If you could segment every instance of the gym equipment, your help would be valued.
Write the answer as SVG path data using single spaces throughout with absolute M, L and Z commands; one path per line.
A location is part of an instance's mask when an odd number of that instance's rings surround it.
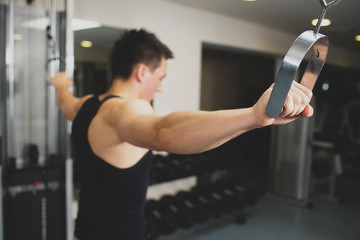
M 167 162 L 167 168 L 169 171 L 169 175 L 171 179 L 175 179 L 184 178 L 192 175 L 195 174 L 193 167 L 192 159 L 189 157 L 178 157 L 180 156 L 170 154 L 167 159 L 166 164 Z
M 9 187 L 4 199 L 7 207 L 4 212 L 7 220 L 5 223 L 6 231 L 5 239 L 28 239 L 31 235 L 31 239 L 49 239 L 60 240 L 65 239 L 65 201 L 64 196 L 65 192 L 64 185 L 62 181 L 62 174 L 60 168 L 48 168 L 24 169 L 14 171 L 9 178 Z
M 211 217 L 215 219 L 220 217 L 222 214 L 222 209 L 220 208 L 218 203 L 216 199 L 210 198 L 203 193 L 199 187 L 194 187 L 189 193 L 188 195 L 188 199 L 193 202 L 196 203 L 203 205 L 207 210 L 210 213 Z
M 279 126 L 275 126 L 272 128 L 270 164 L 271 178 L 270 192 L 268 194 L 270 198 L 280 201 L 296 205 L 305 206 L 305 207 L 311 205 L 310 192 L 311 162 L 312 150 L 311 141 L 313 134 L 315 122 L 315 118 L 300 118 L 286 125 Z
M 153 184 L 162 182 L 168 180 L 168 171 L 167 171 L 165 162 L 166 160 L 164 156 L 160 155 L 154 155 L 153 159 L 152 168 L 150 174 L 150 184 Z
M 154 184 L 173 180 L 188 177 L 194 175 L 200 175 L 214 172 L 220 170 L 226 170 L 238 166 L 241 161 L 241 157 L 235 157 L 225 151 L 218 150 L 214 151 L 211 151 L 199 154 L 187 155 L 170 154 L 166 156 L 160 155 L 158 154 L 154 155 L 151 173 L 150 174 L 150 184 Z
M 161 235 L 167 235 L 171 234 L 180 228 L 187 229 L 196 224 L 200 224 L 212 219 L 217 219 L 223 216 L 230 218 L 233 221 L 243 225 L 246 221 L 246 216 L 243 211 L 243 209 L 255 203 L 261 195 L 258 191 L 243 186 L 239 177 L 230 177 L 228 176 L 234 167 L 238 166 L 242 159 L 221 148 L 199 154 L 183 155 L 173 154 L 165 155 L 154 155 L 153 166 L 150 177 L 150 183 L 153 184 L 177 179 L 194 175 L 198 176 L 200 179 L 197 185 L 189 191 L 180 191 L 175 196 L 165 195 L 159 201 L 149 200 L 146 205 L 145 212 L 146 223 L 145 234 L 146 238 L 150 240 L 155 239 Z M 217 177 L 213 178 L 214 172 Z
M 150 174 L 150 184 L 154 184 L 177 179 L 182 178 L 188 177 L 192 175 L 196 175 L 198 173 L 196 169 L 196 161 L 191 157 L 187 155 L 182 156 L 173 154 L 169 154 L 168 156 L 158 155 L 154 155 L 151 173 Z
M 343 173 L 341 159 L 339 152 L 337 152 L 334 144 L 329 142 L 319 141 L 313 141 L 312 144 L 315 152 L 312 161 L 312 179 L 311 177 L 312 190 L 314 194 L 318 194 L 317 189 L 317 185 L 328 184 L 327 192 L 320 195 L 321 199 L 333 202 L 340 202 L 343 200 L 335 195 L 336 181 L 337 177 Z
M 309 51 L 310 55 L 310 58 L 300 83 L 309 89 L 312 90 L 321 71 L 326 59 L 329 43 L 327 36 L 320 34 L 319 31 L 321 24 L 327 10 L 331 7 L 339 3 L 342 0 L 334 0 L 328 3 L 324 0 L 319 0 L 321 5 L 323 8 L 314 31 L 309 30 L 302 33 L 294 42 L 288 51 L 285 57 L 284 57 L 282 65 L 280 69 L 266 109 L 267 114 L 274 119 L 279 116 L 283 109 L 283 106 L 298 69 L 305 56 Z
M 165 214 L 159 211 L 159 202 L 154 200 L 149 200 L 146 205 L 145 212 L 146 223 L 145 232 L 146 239 L 150 240 L 155 238 L 163 234 L 167 235 L 172 233 L 176 231 L 177 227 L 176 223 L 173 219 L 177 216 L 173 214 Z
M 195 201 L 190 199 L 189 194 L 189 193 L 184 191 L 180 191 L 175 197 L 177 206 L 183 206 L 187 208 L 191 211 L 192 217 L 195 221 L 197 223 L 203 223 L 207 221 L 207 220 L 211 218 L 211 216 L 207 208 L 202 204 L 200 204 Z
M 209 173 L 213 172 L 217 169 L 217 165 L 216 158 L 211 154 L 207 152 L 205 153 L 199 154 L 195 156 L 193 156 L 192 163 L 193 163 L 194 171 L 196 174 L 197 175 Z
M 171 218 L 179 228 L 187 229 L 194 225 L 195 222 L 193 218 L 192 219 L 192 214 L 187 207 L 181 206 L 177 206 L 174 196 L 166 195 L 159 200 L 159 211 L 165 215 L 170 214 L 172 217 Z
M 214 182 L 211 181 L 203 184 L 199 184 L 189 191 L 180 191 L 175 196 L 165 195 L 158 201 L 148 199 L 145 210 L 146 225 L 145 232 L 146 238 L 150 240 L 155 239 L 161 235 L 168 235 L 180 228 L 187 229 L 198 223 L 204 223 L 211 219 L 216 219 L 225 216 L 229 217 L 239 224 L 244 224 L 246 221 L 246 217 L 243 212 L 243 209 L 255 203 L 264 193 L 253 188 L 243 186 L 239 177 L 226 177 Z
M 166 235 L 170 234 L 174 232 L 179 228 L 188 229 L 196 223 L 202 223 L 207 221 L 211 216 L 209 209 L 202 203 L 197 202 L 191 198 L 191 194 L 189 192 L 181 191 L 175 196 L 166 195 L 162 197 L 159 201 L 151 200 L 147 201 L 145 212 L 146 223 L 146 227 L 145 231 L 147 239 L 154 239 L 158 236 L 163 234 Z M 221 215 L 219 212 L 219 216 Z
M 0 2 L 0 87 L 1 91 L 0 96 L 1 104 L 0 111 L 1 119 L 0 132 L 2 140 L 0 169 L 2 174 L 0 181 L 1 202 L 0 207 L 0 239 L 73 239 L 72 198 L 72 163 L 69 151 L 68 130 L 67 123 L 64 118 L 59 116 L 55 101 L 55 91 L 49 83 L 49 79 L 57 71 L 64 71 L 64 61 L 53 61 L 71 58 L 65 48 L 71 45 L 73 31 L 66 32 L 66 27 L 71 25 L 71 18 L 64 0 L 58 1 L 53 0 L 43 1 L 20 1 L 10 0 Z M 41 176 L 52 175 L 53 171 L 60 175 L 57 180 L 62 186 L 66 185 L 66 191 L 59 189 L 55 192 L 41 187 L 48 184 L 47 179 L 29 180 L 33 177 L 38 178 L 39 171 Z M 34 28 L 34 20 L 43 19 L 50 24 L 49 31 L 41 24 Z M 53 40 L 50 47 L 47 37 L 50 33 Z M 15 35 L 21 37 L 22 41 L 16 41 Z M 12 196 L 8 193 L 19 192 Z M 66 66 L 71 68 L 71 62 Z
M 219 194 L 222 196 L 226 196 L 233 200 L 232 201 L 236 209 L 243 209 L 247 206 L 249 205 L 249 201 L 246 197 L 243 191 L 241 191 L 235 188 L 228 185 L 224 184 L 225 182 L 220 181 L 215 183 L 214 184 L 213 189 Z
M 235 182 L 232 189 L 239 194 L 243 194 L 244 198 L 248 205 L 254 205 L 262 195 L 262 193 L 258 191 L 257 191 L 253 188 L 249 187 L 245 187 Z
M 222 214 L 228 214 L 233 211 L 236 207 L 234 203 L 230 197 L 225 195 L 222 195 L 213 190 L 211 185 L 209 184 L 207 185 L 205 185 L 197 186 L 197 191 L 199 192 L 205 197 L 209 199 L 215 200 L 219 207 Z
M 222 191 L 231 191 L 233 194 L 234 198 L 238 200 L 238 201 L 242 201 L 243 205 L 248 206 L 254 205 L 264 194 L 264 192 L 254 187 L 250 186 L 245 186 L 242 182 L 238 177 L 229 177 L 231 178 L 223 179 L 215 183 L 215 187 L 216 185 L 218 189 L 225 189 Z

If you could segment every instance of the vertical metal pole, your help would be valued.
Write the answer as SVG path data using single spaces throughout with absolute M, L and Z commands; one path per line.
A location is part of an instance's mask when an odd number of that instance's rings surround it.
M 57 110 L 55 100 L 55 90 L 53 86 L 49 85 L 48 96 L 48 136 L 48 153 L 49 157 L 54 157 L 57 153 L 57 143 L 56 139 L 57 133 Z M 57 70 L 56 65 L 56 61 L 54 61 L 56 54 L 56 37 L 57 39 L 56 30 L 57 30 L 56 25 L 56 17 L 57 19 L 56 10 L 56 0 L 51 0 L 50 21 L 50 33 L 52 38 L 50 46 L 49 59 L 50 59 L 48 73 L 49 73 L 48 80 L 55 75 Z
M 0 154 L 1 152 L 0 159 L 0 240 L 3 240 L 4 236 L 3 230 L 4 228 L 3 223 L 4 225 L 4 215 L 3 196 L 4 198 L 3 190 L 4 186 L 3 179 L 3 168 L 5 157 L 4 151 L 4 147 L 5 142 L 3 136 L 4 138 L 5 129 L 4 124 L 6 121 L 4 116 L 5 114 L 4 105 L 3 103 L 5 90 L 4 92 L 3 88 L 5 80 L 5 61 L 6 53 L 5 49 L 6 45 L 6 37 L 7 15 L 8 17 L 7 10 L 9 8 L 6 8 L 2 5 L 0 5 L 0 102 L 0 138 L 1 136 L 0 143 Z
M 6 123 L 6 130 L 2 128 L 2 134 L 5 135 L 5 142 L 3 139 L 2 144 L 6 144 L 6 152 L 1 155 L 5 157 L 0 166 L 0 195 L 1 193 L 0 202 L 0 240 L 4 240 L 4 223 L 3 200 L 4 193 L 3 186 L 3 164 L 7 161 L 11 160 L 15 160 L 16 151 L 15 146 L 15 128 L 14 124 L 15 116 L 14 82 L 15 78 L 14 57 L 15 54 L 14 49 L 14 0 L 10 0 L 7 12 L 8 13 L 4 14 L 8 16 L 6 30 L 3 32 L 6 32 L 6 49 L 5 53 L 6 75 L 6 91 L 3 92 L 6 98 L 3 111 L 5 115 L 4 119 Z
M 15 140 L 15 110 L 14 87 L 15 78 L 14 57 L 15 54 L 14 47 L 14 0 L 10 0 L 9 5 L 9 17 L 8 34 L 7 38 L 8 44 L 6 51 L 6 60 L 8 68 L 7 75 L 8 92 L 7 101 L 8 102 L 7 107 L 7 130 L 8 152 L 8 157 L 14 159 L 16 155 Z
M 67 137 L 66 139 L 67 143 L 67 156 L 65 164 L 65 182 L 66 190 L 65 188 L 66 200 L 66 240 L 72 240 L 74 235 L 73 224 L 72 204 L 73 202 L 73 160 L 71 154 L 71 141 L 70 137 L 71 131 L 71 124 L 68 120 L 66 125 Z M 73 78 L 74 68 L 74 33 L 72 29 L 72 23 L 74 4 L 73 0 L 65 0 L 66 22 L 66 71 L 67 75 Z
M 2 180 L 3 176 L 2 177 L 3 168 L 1 164 L 0 166 L 0 191 L 1 195 L 0 200 L 0 240 L 3 240 L 4 238 L 4 231 L 3 227 L 4 223 L 3 222 L 4 218 L 3 205 L 3 196 L 4 198 L 3 189 L 3 184 Z
M 65 165 L 65 172 L 66 170 L 65 177 L 65 191 L 66 197 L 65 195 L 66 201 L 66 239 L 68 240 L 72 240 L 74 232 L 73 227 L 73 220 L 72 213 L 73 207 L 72 209 L 73 195 L 73 177 L 72 179 L 73 173 L 73 162 L 72 158 L 68 157 L 66 160 Z

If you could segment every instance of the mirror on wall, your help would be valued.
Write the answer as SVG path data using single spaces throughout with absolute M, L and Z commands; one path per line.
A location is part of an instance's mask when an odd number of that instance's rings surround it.
M 77 30 L 74 34 L 74 43 L 75 71 L 74 77 L 75 87 L 75 95 L 80 97 L 89 94 L 99 94 L 105 92 L 111 83 L 111 77 L 108 59 L 111 50 L 114 42 L 121 34 L 124 30 L 121 29 L 103 26 L 97 26 L 99 27 Z

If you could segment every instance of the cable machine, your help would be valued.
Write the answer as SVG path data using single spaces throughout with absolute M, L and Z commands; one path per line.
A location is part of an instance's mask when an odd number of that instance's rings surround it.
M 1 101 L 0 110 L 0 175 L 2 197 L 0 199 L 0 240 L 5 239 L 70 239 L 72 235 L 71 203 L 72 199 L 72 160 L 69 153 L 69 130 L 68 123 L 59 113 L 55 104 L 55 91 L 50 82 L 50 78 L 59 71 L 67 70 L 71 74 L 73 69 L 72 56 L 72 33 L 70 25 L 71 17 L 66 9 L 72 4 L 72 0 L 0 0 L 0 97 Z

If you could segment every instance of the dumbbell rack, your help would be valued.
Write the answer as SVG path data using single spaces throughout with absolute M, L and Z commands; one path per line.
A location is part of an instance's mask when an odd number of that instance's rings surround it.
M 203 224 L 209 221 L 230 215 L 237 223 L 245 223 L 245 216 L 242 211 L 247 207 L 254 204 L 261 197 L 262 193 L 254 188 L 244 186 L 241 179 L 237 176 L 236 171 L 241 165 L 241 159 L 230 155 L 220 148 L 205 153 L 192 155 L 182 155 L 170 154 L 166 156 L 160 155 L 155 155 L 150 176 L 150 185 L 162 183 L 192 176 L 197 176 L 197 185 L 188 191 L 181 191 L 174 195 L 164 195 L 158 200 L 148 200 L 145 211 L 146 225 L 146 239 L 151 240 L 155 239 L 161 235 L 168 235 L 173 233 L 179 229 L 189 229 L 197 224 Z M 220 172 L 222 175 L 215 180 L 212 176 Z

